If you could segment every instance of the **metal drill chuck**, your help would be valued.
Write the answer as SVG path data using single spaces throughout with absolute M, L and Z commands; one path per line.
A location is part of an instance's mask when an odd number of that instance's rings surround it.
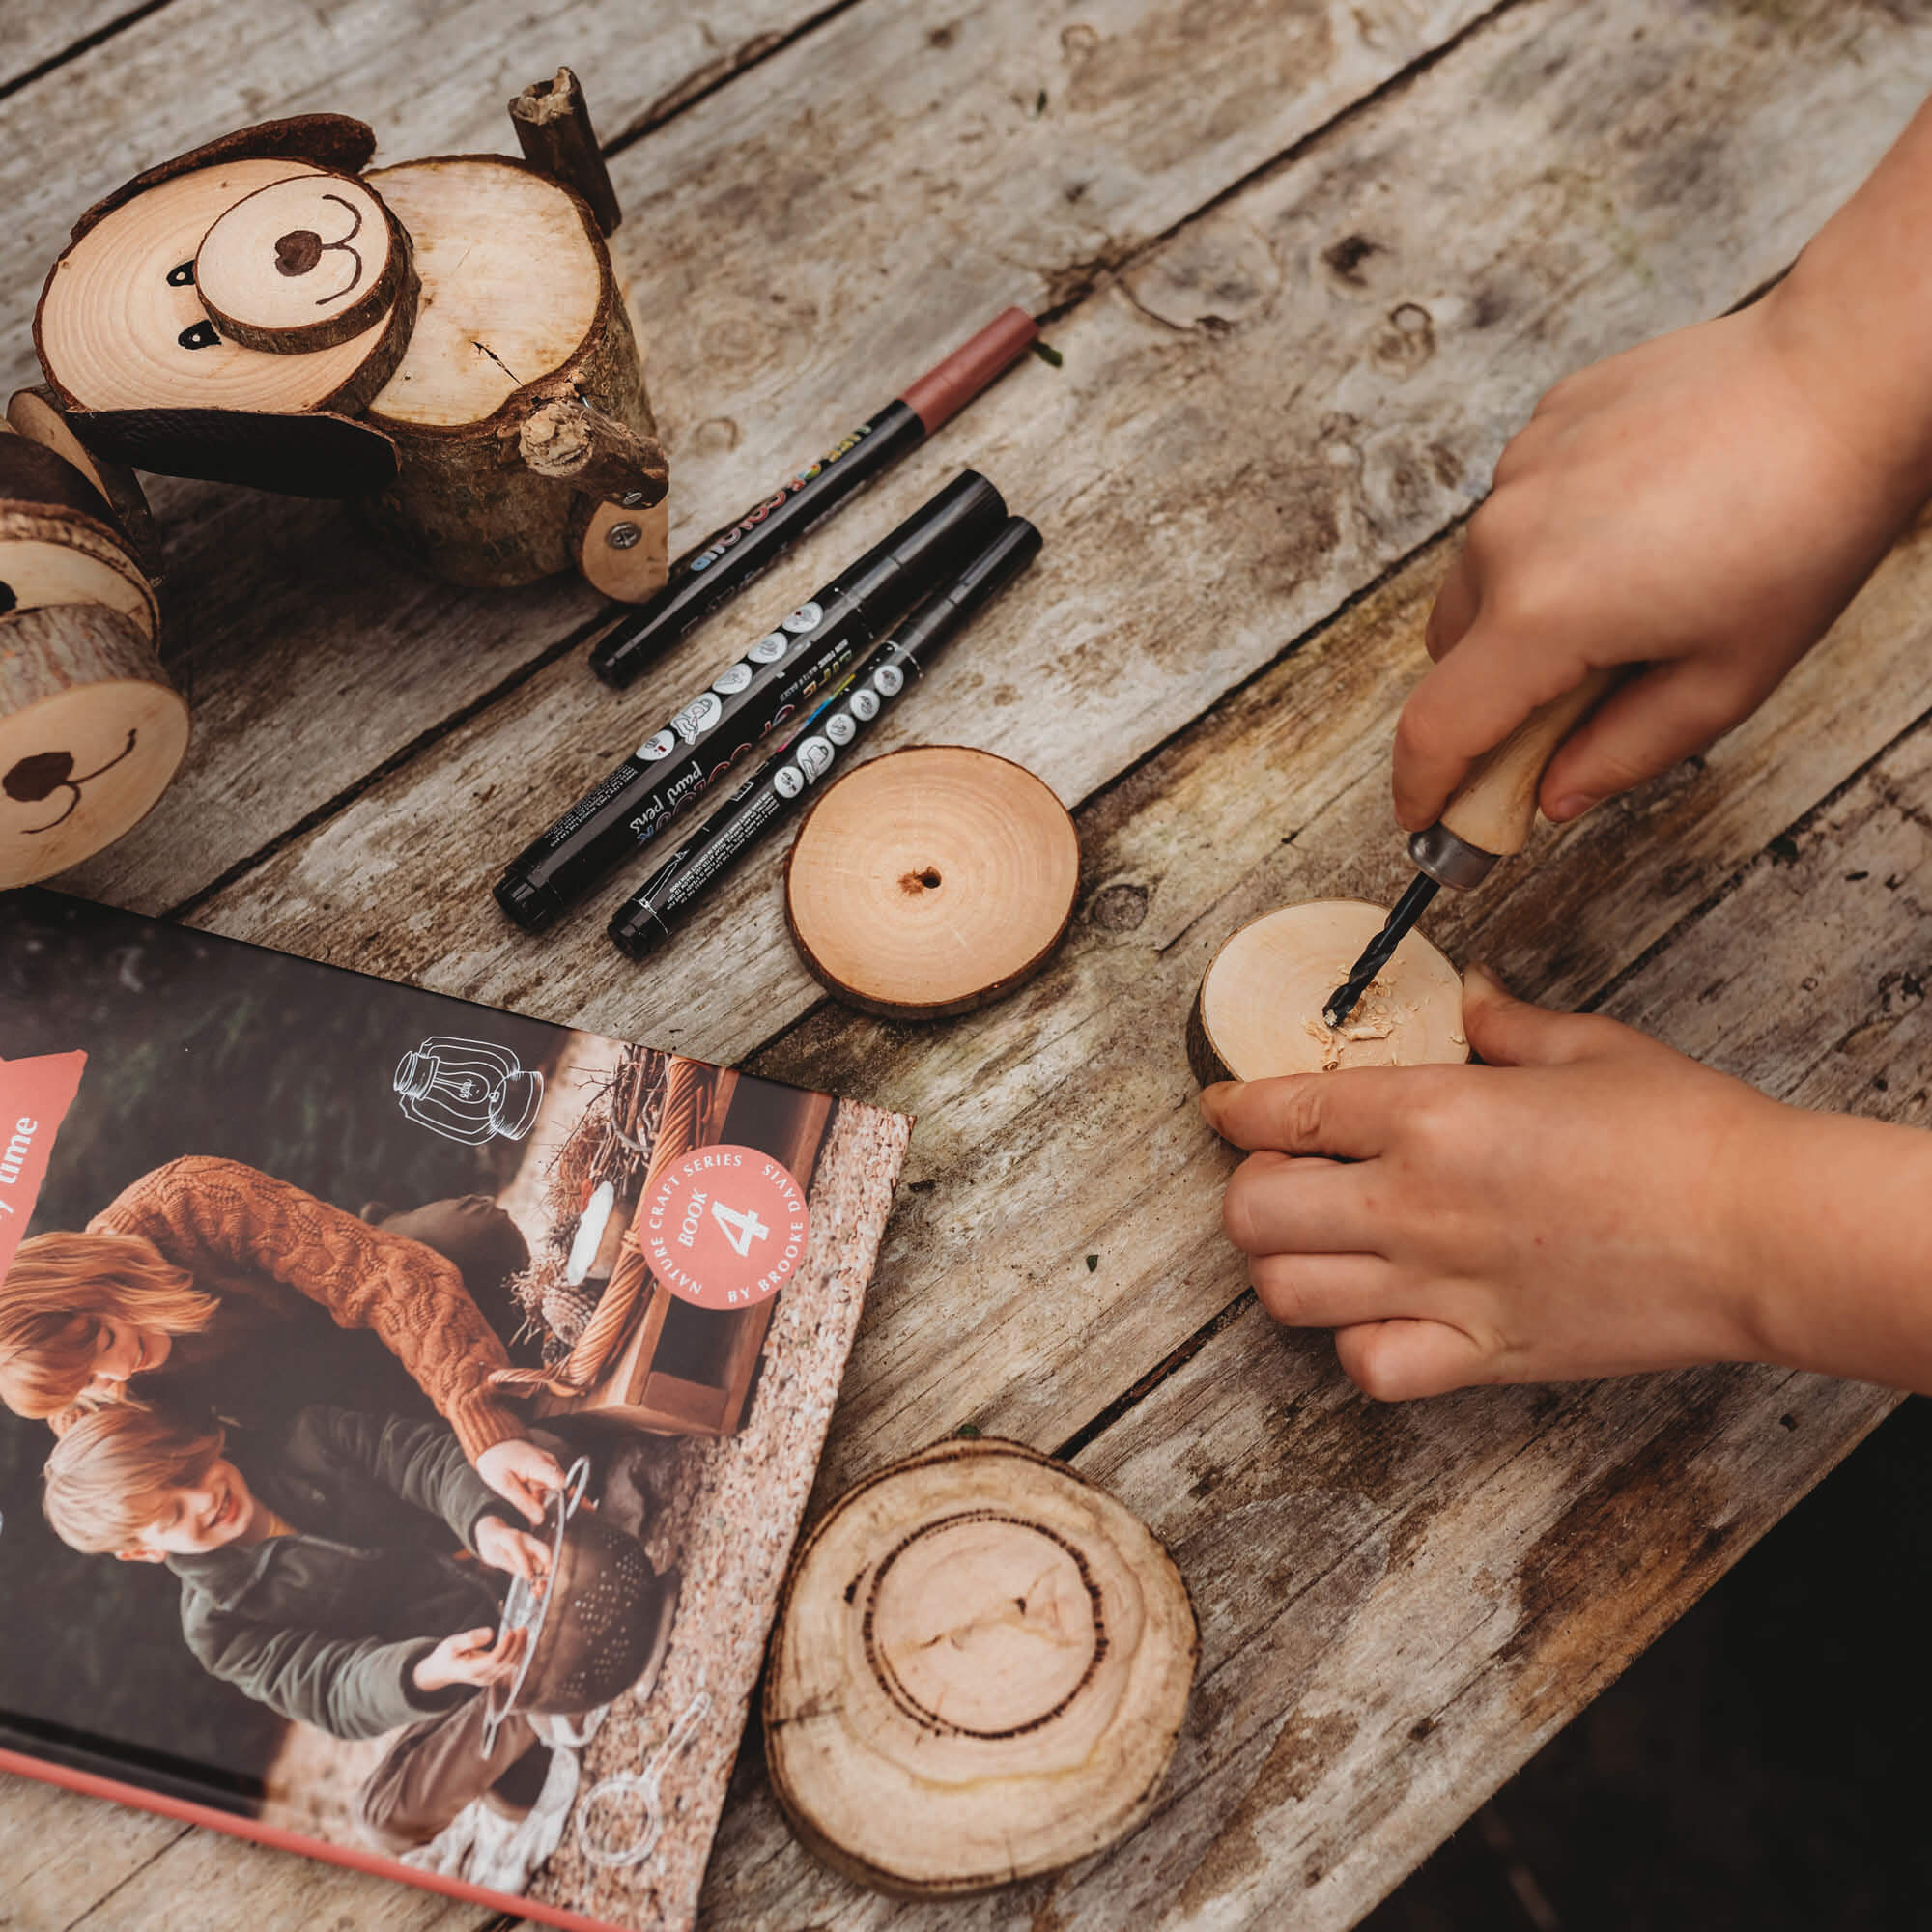
M 1498 856 L 1464 841 L 1439 822 L 1409 837 L 1408 853 L 1418 869 L 1440 884 L 1463 891 L 1481 885 L 1498 862 Z

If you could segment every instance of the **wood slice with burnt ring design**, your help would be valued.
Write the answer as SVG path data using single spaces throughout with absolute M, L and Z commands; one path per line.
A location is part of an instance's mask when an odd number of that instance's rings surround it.
M 276 355 L 308 354 L 336 347 L 373 327 L 402 300 L 412 325 L 416 298 L 408 237 L 376 193 L 355 176 L 312 172 L 267 185 L 236 203 L 210 227 L 194 258 L 193 282 L 208 316 L 221 334 L 243 347 Z
M 1322 1008 L 1385 922 L 1385 909 L 1358 900 L 1320 900 L 1277 909 L 1242 927 L 1222 946 L 1204 976 L 1190 1014 L 1186 1037 L 1190 1066 L 1202 1085 L 1356 1066 L 1464 1062 L 1470 1054 L 1463 1027 L 1462 981 L 1450 960 L 1417 932 L 1409 932 L 1341 1029 L 1329 1028 Z
M 837 1502 L 796 1557 L 781 1606 L 764 1696 L 765 1753 L 773 1788 L 802 1842 L 837 1869 L 879 1890 L 927 1897 L 972 1892 L 1060 1867 L 1116 1841 L 1151 1812 L 1185 1712 L 1200 1648 L 1186 1585 L 1162 1546 L 1125 1507 L 1062 1464 L 1018 1443 L 975 1437 L 941 1442 L 867 1479 Z
M 1070 922 L 1078 889 L 1079 842 L 1071 818 L 1048 785 L 1027 770 L 990 753 L 962 747 L 920 747 L 890 753 L 852 770 L 816 802 L 799 831 L 785 868 L 788 926 L 806 966 L 833 995 L 864 1011 L 895 1018 L 931 1018 L 972 1010 L 1024 982 L 1045 964 Z

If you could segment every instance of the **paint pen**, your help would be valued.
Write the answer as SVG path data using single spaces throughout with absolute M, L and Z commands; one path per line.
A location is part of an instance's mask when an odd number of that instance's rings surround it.
M 670 818 L 765 733 L 836 679 L 891 625 L 983 544 L 1007 514 L 998 490 L 981 475 L 966 471 L 744 653 L 518 856 L 495 886 L 496 900 L 514 921 L 531 930 L 545 926 L 613 867 L 655 838 Z
M 608 929 L 614 945 L 634 958 L 641 958 L 673 932 L 711 885 L 793 807 L 868 729 L 973 616 L 1030 563 L 1042 545 L 1039 531 L 1024 519 L 1010 518 L 951 585 L 923 604 L 858 665 L 780 751 L 757 767 L 699 831 L 668 857 L 613 917 Z
M 930 436 L 1014 362 L 1037 337 L 1037 327 L 1024 309 L 1008 309 L 808 468 L 670 564 L 666 585 L 646 603 L 628 613 L 591 648 L 590 668 L 606 682 L 619 689 L 777 560 L 812 527 Z

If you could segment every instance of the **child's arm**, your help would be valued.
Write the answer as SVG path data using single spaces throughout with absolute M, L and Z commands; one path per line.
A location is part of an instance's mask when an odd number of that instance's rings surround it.
M 443 1520 L 469 1550 L 483 1555 L 477 1537 L 483 1524 L 503 1518 L 504 1504 L 465 1458 L 461 1445 L 447 1427 L 416 1418 L 382 1416 L 320 1406 L 304 1410 L 297 1426 L 317 1437 L 329 1460 L 356 1468 L 413 1506 Z
M 453 1688 L 425 1688 L 417 1678 L 418 1667 L 440 1648 L 432 1638 L 414 1638 L 396 1641 L 326 1635 L 313 1631 L 265 1625 L 216 1611 L 206 1611 L 184 1622 L 188 1644 L 205 1668 L 283 1716 L 349 1740 L 371 1738 L 451 1708 L 463 1693 Z
M 1817 235 L 1784 281 L 1749 309 L 1657 339 L 1558 383 L 1497 462 L 1493 492 L 1478 511 L 1429 621 L 1428 649 L 1438 662 L 1408 701 L 1397 734 L 1394 775 L 1398 817 L 1409 830 L 1432 824 L 1471 760 L 1595 667 L 1647 665 L 1573 736 L 1547 770 L 1540 796 L 1546 813 L 1562 820 L 1704 748 L 1756 708 L 1833 621 L 1932 490 L 1932 104 L 1927 104 L 1855 198 Z
M 1210 1123 L 1252 1154 L 1229 1183 L 1223 1214 L 1264 1307 L 1287 1325 L 1334 1328 L 1342 1366 L 1371 1396 L 1395 1400 L 1482 1382 L 1569 1379 L 1731 1359 L 1767 1361 L 1932 1392 L 1932 1134 L 1784 1106 L 1608 1019 L 1552 1013 L 1510 998 L 1486 976 L 1470 974 L 1465 1029 L 1485 1066 L 1352 1070 L 1209 1088 L 1202 1102 Z

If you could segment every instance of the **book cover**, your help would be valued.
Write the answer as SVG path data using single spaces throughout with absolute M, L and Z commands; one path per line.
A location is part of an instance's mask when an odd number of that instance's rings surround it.
M 565 1925 L 690 1926 L 773 1611 L 827 1428 L 912 1123 L 903 1116 L 26 889 L 0 897 L 0 1764 Z

